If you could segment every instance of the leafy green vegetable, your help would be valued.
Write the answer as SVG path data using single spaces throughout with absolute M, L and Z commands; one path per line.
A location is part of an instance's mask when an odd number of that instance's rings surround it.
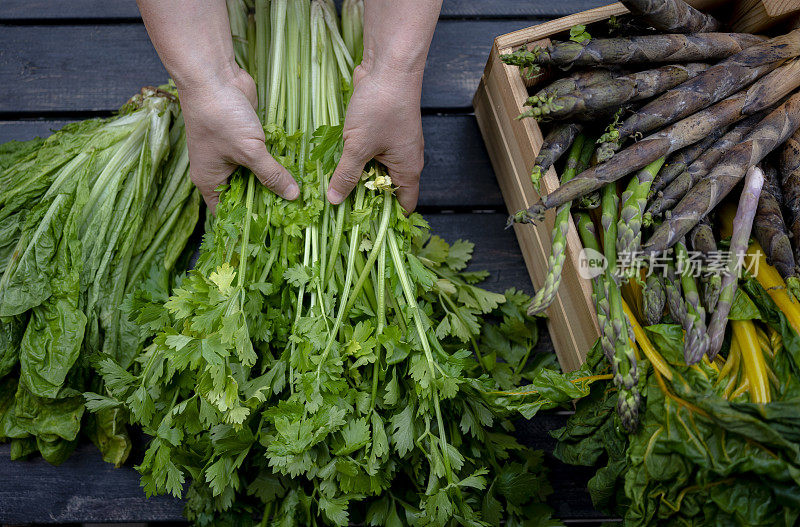
M 552 434 L 560 441 L 555 455 L 564 462 L 601 467 L 588 485 L 596 507 L 624 516 L 626 525 L 676 524 L 709 525 L 795 525 L 800 517 L 800 456 L 800 435 L 796 431 L 800 416 L 800 393 L 797 379 L 800 339 L 767 293 L 753 278 L 745 280 L 737 314 L 765 321 L 773 335 L 769 339 L 776 347 L 766 354 L 769 369 L 774 375 L 771 403 L 763 404 L 750 403 L 746 391 L 737 396 L 727 385 L 737 381 L 735 373 L 705 362 L 688 368 L 682 360 L 682 340 L 679 326 L 664 324 L 647 328 L 652 344 L 674 369 L 671 383 L 652 368 L 647 368 L 646 386 L 643 390 L 646 408 L 640 429 L 633 435 L 621 434 L 613 410 L 617 393 L 610 383 L 595 383 L 590 396 L 579 402 L 577 411 L 565 427 Z
M 23 457 L 38 450 L 49 462 L 61 463 L 76 445 L 85 406 L 81 393 L 88 389 L 103 391 L 101 380 L 91 377 L 91 362 L 105 355 L 127 365 L 143 346 L 145 338 L 121 309 L 125 297 L 141 286 L 151 295 L 165 297 L 173 284 L 174 268 L 198 218 L 199 200 L 188 179 L 188 157 L 182 119 L 170 94 L 146 87 L 116 117 L 71 124 L 46 139 L 0 146 L 0 179 L 9 190 L 0 197 L 0 367 L 6 403 L 0 406 L 0 440 L 12 440 L 12 457 Z M 91 419 L 88 434 L 99 446 L 106 460 L 122 465 L 131 449 L 124 412 L 108 410 Z
M 514 393 L 522 384 L 566 400 L 585 392 L 582 380 L 558 384 L 553 372 L 541 373 L 538 360 L 528 360 L 538 338 L 534 321 L 525 314 L 528 296 L 512 290 L 503 296 L 477 287 L 486 274 L 466 270 L 473 246 L 462 240 L 451 245 L 430 233 L 427 223 L 417 214 L 406 215 L 394 197 L 390 179 L 381 166 L 370 162 L 352 196 L 335 208 L 324 199 L 327 184 L 341 153 L 344 107 L 350 88 L 352 62 L 327 2 L 273 1 L 268 11 L 255 6 L 256 57 L 270 57 L 271 69 L 256 59 L 251 70 L 262 94 L 259 106 L 271 153 L 299 180 L 303 195 L 294 202 L 286 202 L 262 187 L 248 171 L 237 172 L 224 189 L 213 224 L 205 235 L 197 264 L 168 298 L 141 292 L 129 301 L 143 334 L 153 335 L 152 343 L 129 365 L 108 356 L 97 363 L 108 393 L 86 394 L 89 410 L 101 412 L 121 408 L 152 438 L 139 469 L 146 493 L 187 494 L 186 516 L 198 525 L 277 523 L 284 525 L 347 525 L 351 522 L 390 526 L 503 525 L 555 524 L 542 501 L 550 492 L 540 454 L 524 449 L 510 434 L 514 410 L 504 403 L 521 399 Z M 554 402 L 527 402 L 527 413 Z

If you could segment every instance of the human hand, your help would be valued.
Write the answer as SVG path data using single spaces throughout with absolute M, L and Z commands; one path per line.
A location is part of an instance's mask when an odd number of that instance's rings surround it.
M 186 126 L 191 178 L 200 191 L 213 213 L 220 198 L 215 189 L 227 180 L 237 166 L 244 166 L 250 169 L 263 184 L 287 200 L 294 200 L 300 195 L 299 187 L 288 171 L 270 156 L 265 145 L 265 134 L 255 111 L 257 104 L 256 82 L 245 71 L 233 64 L 226 73 L 215 75 L 209 75 L 201 82 L 178 84 L 179 95 Z
M 356 68 L 354 75 L 354 91 L 349 103 L 344 125 L 344 147 L 341 159 L 332 177 L 327 196 L 329 201 L 334 204 L 342 203 L 358 182 L 366 163 L 373 158 L 385 165 L 394 184 L 399 202 L 409 213 L 415 208 L 418 200 L 420 174 L 424 164 L 424 143 L 421 120 L 420 99 L 422 72 L 398 73 L 397 69 L 386 67 L 371 67 L 366 61 Z

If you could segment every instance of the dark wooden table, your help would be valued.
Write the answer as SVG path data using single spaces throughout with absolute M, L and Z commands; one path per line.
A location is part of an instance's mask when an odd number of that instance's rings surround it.
M 476 243 L 473 266 L 493 273 L 487 287 L 500 292 L 512 286 L 532 291 L 517 243 L 511 231 L 504 230 L 506 211 L 470 106 L 494 36 L 603 4 L 604 0 L 445 0 L 442 15 L 434 37 L 426 71 L 422 97 L 426 158 L 419 208 L 438 234 L 451 241 L 462 237 Z M 24 140 L 58 128 L 71 121 L 108 115 L 145 84 L 161 84 L 168 78 L 144 31 L 134 0 L 2 0 L 0 7 L 0 143 L 13 139 Z M 93 445 L 82 445 L 61 467 L 52 467 L 40 459 L 23 462 L 10 462 L 7 446 L 0 445 L 0 524 L 116 522 L 181 522 L 181 502 L 168 498 L 145 499 L 133 468 L 115 469 L 101 460 Z M 593 510 L 585 487 L 590 471 L 562 465 L 550 458 L 551 478 L 555 491 L 550 501 L 558 517 L 568 522 L 595 525 L 603 518 Z M 564 425 L 566 412 L 551 412 L 519 425 L 519 437 L 529 445 L 551 451 L 553 443 L 547 432 Z M 553 350 L 546 334 L 540 343 L 544 352 Z

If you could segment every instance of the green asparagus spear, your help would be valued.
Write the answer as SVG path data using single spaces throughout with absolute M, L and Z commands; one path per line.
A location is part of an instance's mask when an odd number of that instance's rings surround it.
M 710 134 L 702 140 L 692 145 L 686 147 L 672 154 L 667 160 L 657 176 L 651 185 L 650 194 L 651 196 L 660 191 L 674 180 L 678 176 L 686 170 L 698 158 L 718 140 L 727 131 L 727 127 L 721 127 Z
M 684 341 L 684 359 L 689 366 L 698 363 L 707 352 L 710 343 L 706 326 L 706 313 L 703 306 L 689 259 L 689 255 L 684 241 L 679 241 L 676 245 L 676 257 L 682 264 L 681 275 L 680 279 L 687 312 Z
M 535 315 L 547 309 L 555 299 L 560 285 L 563 267 L 566 257 L 566 238 L 569 225 L 569 217 L 571 203 L 567 203 L 558 208 L 552 235 L 551 254 L 548 261 L 548 270 L 544 282 L 534 296 L 528 308 L 528 315 Z M 591 141 L 587 141 L 585 136 L 579 135 L 575 140 L 570 150 L 562 176 L 561 181 L 563 183 L 574 177 L 580 164 L 588 165 L 595 147 Z
M 608 265 L 605 274 L 605 297 L 608 303 L 608 311 L 613 334 L 614 354 L 611 364 L 615 383 L 619 389 L 618 410 L 623 426 L 632 433 L 637 427 L 641 397 L 638 390 L 638 367 L 634 350 L 631 344 L 631 331 L 622 304 L 622 298 L 619 282 L 616 247 L 617 233 L 617 215 L 619 199 L 616 193 L 615 185 L 608 185 L 601 191 L 602 209 L 601 223 L 604 231 L 604 252 Z
M 679 280 L 676 274 L 674 263 L 670 262 L 667 267 L 666 275 L 664 278 L 664 285 L 667 304 L 672 319 L 683 328 L 689 327 L 689 316 L 686 303 L 684 301 Z
M 708 68 L 708 64 L 698 63 L 671 65 L 622 76 L 565 94 L 539 101 L 538 106 L 529 110 L 530 115 L 537 119 L 547 118 L 557 120 L 564 120 L 572 117 L 610 108 L 615 109 L 628 102 L 647 99 L 664 92 L 696 76 Z
M 664 163 L 664 158 L 662 157 L 642 169 L 633 177 L 622 195 L 622 206 L 618 226 L 617 253 L 634 256 L 640 251 L 642 218 L 647 201 L 650 185 L 656 175 Z
M 679 239 L 689 232 L 699 220 L 713 210 L 741 179 L 747 168 L 761 162 L 764 157 L 779 146 L 800 127 L 800 93 L 794 95 L 755 126 L 742 142 L 731 149 L 707 176 L 703 179 L 675 206 L 669 219 L 659 226 L 645 246 L 650 252 L 660 252 L 670 247 Z
M 722 347 L 727 321 L 736 293 L 740 269 L 748 246 L 752 227 L 764 181 L 764 174 L 758 167 L 752 166 L 747 172 L 744 186 L 733 223 L 733 230 L 730 246 L 730 258 L 728 268 L 722 279 L 721 293 L 716 308 L 711 318 L 708 328 L 710 343 L 708 354 L 710 359 L 714 358 Z
M 696 184 L 708 173 L 725 153 L 741 141 L 766 114 L 765 112 L 760 112 L 741 121 L 735 125 L 723 136 L 716 141 L 708 148 L 684 171 L 677 176 L 651 203 L 648 209 L 648 213 L 653 216 L 659 216 L 665 211 L 670 209 Z
M 579 124 L 569 123 L 555 125 L 548 135 L 544 139 L 540 150 L 531 173 L 531 178 L 535 187 L 539 192 L 541 178 L 570 147 L 578 134 L 582 131 L 583 126 Z
M 764 38 L 755 35 L 736 33 L 707 33 L 694 35 L 668 34 L 602 39 L 593 39 L 583 42 L 556 42 L 546 47 L 537 47 L 532 50 L 523 48 L 510 54 L 502 55 L 501 59 L 507 64 L 525 68 L 535 69 L 541 66 L 593 66 L 619 64 L 623 65 L 634 64 L 697 62 L 718 60 L 731 56 L 756 43 L 763 42 Z
M 647 276 L 642 292 L 643 312 L 646 324 L 651 325 L 658 324 L 661 320 L 666 302 L 666 294 L 662 277 L 655 273 L 652 273 Z
M 721 24 L 713 17 L 703 13 L 681 0 L 622 0 L 623 4 L 634 14 L 640 17 L 657 29 L 665 32 L 684 33 L 705 33 L 717 31 Z
M 615 339 L 611 319 L 610 306 L 605 293 L 605 278 L 603 274 L 592 280 L 593 295 L 600 332 L 600 339 L 601 347 L 609 363 L 613 368 L 615 349 L 614 343 Z M 584 248 L 602 253 L 594 223 L 588 213 L 578 212 L 573 215 L 577 230 Z
M 533 206 L 530 211 L 531 216 L 541 215 L 542 209 L 552 208 L 577 198 L 644 167 L 657 159 L 701 140 L 716 129 L 733 123 L 773 105 L 800 85 L 800 60 L 796 59 L 782 66 L 753 84 L 748 90 L 740 92 L 714 105 L 641 140 L 620 152 L 607 162 L 596 165 L 584 172 L 542 199 L 542 203 Z M 771 121 L 770 130 L 774 127 L 781 128 L 778 124 Z M 781 108 L 795 108 L 794 104 L 788 106 L 784 104 Z M 737 159 L 741 157 L 741 153 L 736 153 Z M 685 235 L 687 230 L 677 237 Z
M 796 262 L 793 253 L 788 230 L 784 221 L 781 208 L 782 194 L 776 167 L 770 163 L 763 162 L 760 167 L 764 173 L 764 184 L 762 189 L 754 222 L 753 234 L 765 252 L 769 263 L 774 266 L 785 281 L 789 290 L 797 299 L 800 292 L 800 280 L 798 280 Z
M 787 34 L 752 46 L 723 61 L 654 100 L 629 117 L 614 130 L 600 138 L 604 142 L 598 150 L 598 160 L 603 161 L 609 159 L 627 137 L 649 133 L 689 116 L 737 92 L 772 71 L 785 61 L 800 56 L 800 28 Z

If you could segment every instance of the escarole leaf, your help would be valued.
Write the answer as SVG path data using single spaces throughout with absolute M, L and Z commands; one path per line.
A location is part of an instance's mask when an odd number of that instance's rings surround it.
M 100 377 L 91 375 L 93 363 L 106 354 L 129 366 L 148 339 L 130 319 L 131 310 L 123 309 L 126 299 L 165 299 L 175 284 L 177 265 L 198 216 L 199 200 L 187 177 L 188 161 L 182 119 L 175 119 L 177 108 L 172 94 L 146 87 L 114 117 L 71 124 L 44 140 L 0 146 L 0 180 L 9 189 L 0 199 L 0 381 L 3 385 L 3 402 L 0 406 L 0 438 L 11 440 L 11 457 L 20 458 L 39 452 L 49 463 L 62 463 L 78 443 L 81 427 L 98 446 L 105 459 L 121 466 L 130 452 L 131 442 L 126 429 L 128 411 L 118 406 L 98 408 L 99 413 L 84 423 L 84 391 L 107 392 Z

